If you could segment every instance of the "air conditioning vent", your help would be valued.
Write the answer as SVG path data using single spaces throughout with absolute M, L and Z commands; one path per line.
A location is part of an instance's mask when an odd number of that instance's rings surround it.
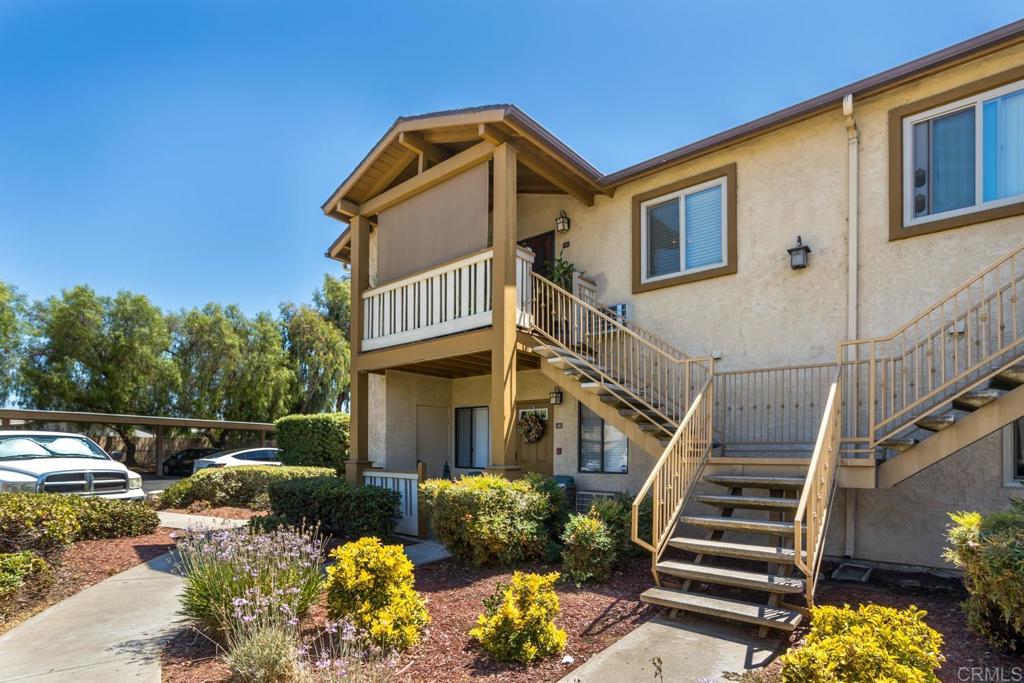
M 577 513 L 587 513 L 594 501 L 598 499 L 616 499 L 620 497 L 620 493 L 610 492 L 588 491 L 577 491 L 575 504 Z

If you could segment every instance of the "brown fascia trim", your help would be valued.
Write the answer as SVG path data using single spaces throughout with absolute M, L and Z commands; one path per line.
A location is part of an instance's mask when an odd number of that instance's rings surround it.
M 889 170 L 889 240 L 892 241 L 1024 214 L 1024 200 L 986 209 L 982 208 L 956 216 L 940 218 L 904 228 L 903 163 L 903 118 L 1024 79 L 1024 66 L 1019 66 L 893 109 L 888 112 Z
M 1024 41 L 1024 20 L 1019 20 L 917 59 L 834 90 L 607 175 L 602 174 L 578 154 L 546 129 L 512 104 L 490 105 L 399 117 L 320 208 L 325 214 L 345 220 L 335 214 L 332 204 L 338 192 L 401 123 L 454 114 L 469 114 L 492 110 L 501 113 L 504 119 L 528 131 L 549 145 L 559 158 L 593 183 L 605 194 L 610 194 L 620 185 L 655 173 L 663 169 L 710 153 L 728 145 L 737 143 L 813 116 L 841 104 L 844 95 L 851 94 L 857 99 L 872 96 L 928 74 Z
M 852 94 L 855 99 L 871 96 L 923 76 L 942 67 L 947 68 L 956 64 L 1024 41 L 1024 20 L 1020 20 L 896 67 L 839 88 L 813 98 L 618 171 L 604 177 L 605 186 L 612 187 L 649 175 L 663 168 L 701 156 L 724 146 L 762 134 L 820 113 L 829 108 L 840 105 L 845 95 Z

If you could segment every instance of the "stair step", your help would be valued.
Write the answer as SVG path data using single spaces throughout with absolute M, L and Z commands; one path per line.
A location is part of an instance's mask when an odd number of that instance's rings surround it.
M 581 382 L 580 386 L 585 390 L 601 395 L 609 395 L 611 392 L 610 388 L 602 382 L 590 381 Z
M 968 412 L 972 412 L 994 401 L 1000 397 L 1002 392 L 996 389 L 992 388 L 969 391 L 962 395 L 951 403 L 953 408 Z
M 651 420 L 660 421 L 660 416 L 654 411 L 650 409 L 640 408 L 624 408 L 619 410 L 619 414 L 624 418 L 634 421 L 638 421 L 646 419 Z
M 793 534 L 795 526 L 790 522 L 768 521 L 716 516 L 683 516 L 679 519 L 684 523 L 699 527 L 729 531 L 757 533 L 785 536 Z
M 930 415 L 922 418 L 915 423 L 916 426 L 927 431 L 937 432 L 953 425 L 956 421 L 956 414 L 952 412 L 947 412 L 936 415 Z
M 802 593 L 805 587 L 804 581 L 799 578 L 782 577 L 765 573 L 750 572 L 670 560 L 657 563 L 656 568 L 658 572 L 685 579 L 714 584 L 732 586 L 754 590 L 783 594 Z
M 774 510 L 796 510 L 799 505 L 799 500 L 792 498 L 782 498 L 757 496 L 723 495 L 697 495 L 693 498 L 699 502 L 716 507 L 723 508 L 763 509 Z
M 890 449 L 901 453 L 908 450 L 917 444 L 920 440 L 909 438 L 891 438 L 880 441 L 878 445 L 884 448 Z
M 704 614 L 787 631 L 793 631 L 802 619 L 799 612 L 771 606 L 698 594 L 663 588 L 650 588 L 640 596 L 641 600 L 647 603 L 684 611 Z
M 994 377 L 992 383 L 993 387 L 1008 390 L 1024 384 L 1024 363 L 1019 363 L 1003 370 Z
M 682 537 L 675 537 L 668 540 L 668 545 L 677 549 L 700 554 L 741 559 L 779 564 L 794 564 L 795 554 L 792 549 L 749 544 Z
M 744 475 L 707 475 L 702 478 L 707 482 L 730 488 L 742 488 L 798 490 L 802 490 L 805 483 L 805 477 L 766 476 Z

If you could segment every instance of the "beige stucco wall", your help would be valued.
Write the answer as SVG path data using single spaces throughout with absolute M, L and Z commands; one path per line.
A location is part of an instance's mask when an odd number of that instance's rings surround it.
M 1004 430 L 999 430 L 892 488 L 884 489 L 857 490 L 855 494 L 855 537 L 853 557 L 876 563 L 952 569 L 942 558 L 949 512 L 964 510 L 988 512 L 1007 508 L 1010 496 L 1021 497 L 1024 488 L 1004 486 Z M 826 546 L 827 555 L 842 557 L 845 547 L 846 498 L 851 491 L 841 490 L 836 500 Z
M 527 195 L 519 199 L 519 231 L 523 235 L 549 230 L 560 208 L 572 218 L 572 230 L 557 242 L 571 241 L 564 255 L 597 280 L 599 298 L 606 303 L 633 302 L 637 320 L 692 355 L 722 351 L 721 370 L 832 360 L 847 327 L 847 135 L 843 115 L 838 108 L 738 145 L 617 188 L 613 198 L 597 197 L 593 208 L 559 195 Z M 1024 46 L 1017 46 L 854 105 L 860 136 L 860 336 L 887 334 L 1024 239 L 1024 219 L 1014 218 L 895 241 L 888 239 L 888 110 L 1024 63 Z M 629 260 L 632 196 L 731 163 L 737 163 L 737 219 L 738 273 L 633 295 Z M 810 268 L 791 271 L 786 250 L 799 234 L 812 249 Z

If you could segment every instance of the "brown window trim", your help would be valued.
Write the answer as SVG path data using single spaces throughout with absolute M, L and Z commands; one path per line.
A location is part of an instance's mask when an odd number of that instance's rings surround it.
M 733 163 L 633 196 L 632 201 L 632 290 L 634 294 L 737 273 L 737 220 L 736 216 L 737 196 L 737 165 Z M 727 248 L 725 265 L 715 268 L 647 283 L 642 282 L 641 225 L 641 203 L 712 180 L 723 177 L 727 180 L 726 213 Z
M 1006 71 L 894 109 L 889 111 L 889 240 L 892 241 L 1024 214 L 1024 200 L 1010 204 L 976 211 L 943 219 L 939 219 L 910 227 L 903 227 L 903 119 L 939 106 L 1020 80 L 1024 79 L 1024 66 Z

